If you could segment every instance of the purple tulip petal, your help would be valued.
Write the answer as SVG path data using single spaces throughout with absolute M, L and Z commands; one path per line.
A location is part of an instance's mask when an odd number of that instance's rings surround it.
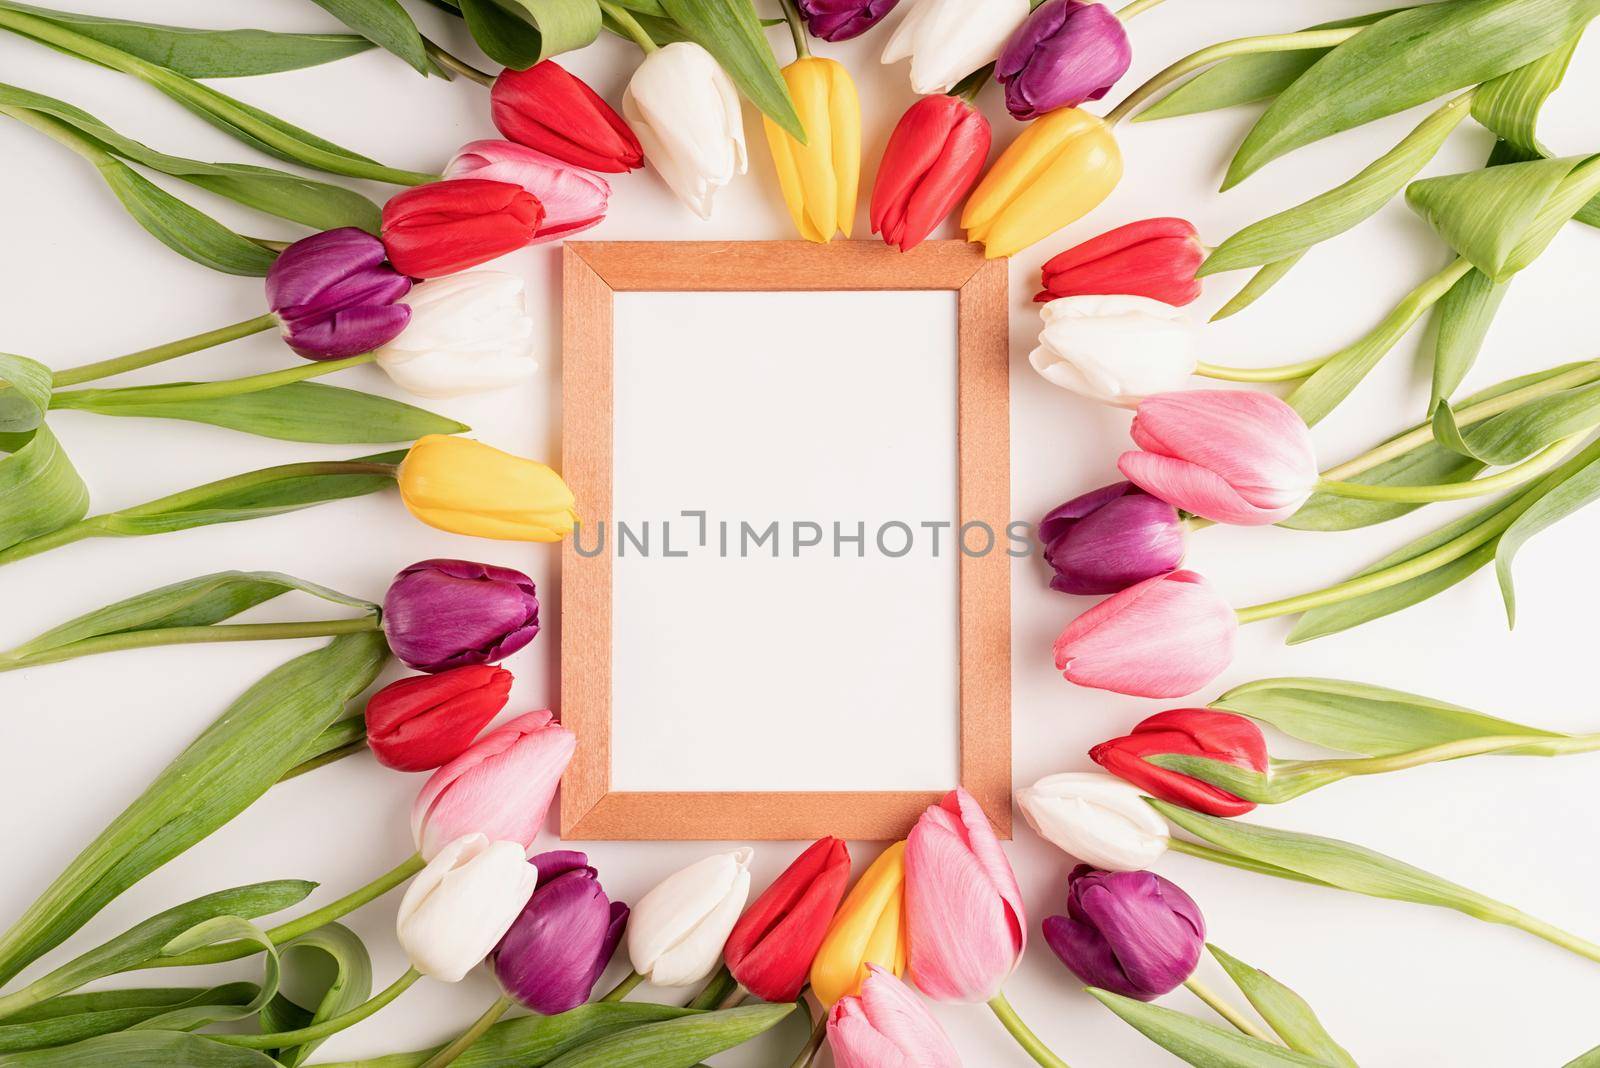
M 1039 6 L 1013 35 L 997 62 L 996 77 L 1005 86 L 1008 110 L 1018 119 L 1032 119 L 1043 113 L 1101 99 L 1130 66 L 1132 54 L 1125 29 L 1115 14 L 1103 5 L 1071 0 L 1050 0 Z
M 411 280 L 387 265 L 382 241 L 359 229 L 348 227 L 317 233 L 290 246 L 276 259 L 266 278 L 267 305 L 278 316 L 286 343 L 297 353 L 310 359 L 335 359 L 370 351 L 396 338 L 410 320 L 410 307 L 397 303 L 410 290 Z
M 621 925 L 592 868 L 571 868 L 538 888 L 491 956 L 491 965 L 506 994 L 541 1015 L 557 1015 L 587 1002 L 621 935 Z M 623 906 L 622 921 L 627 917 Z
M 404 662 L 420 671 L 435 672 L 466 664 L 491 663 L 505 658 L 531 642 L 539 630 L 539 604 L 532 579 L 511 569 L 458 560 L 428 560 L 404 569 L 390 586 L 384 601 L 383 626 L 393 652 Z

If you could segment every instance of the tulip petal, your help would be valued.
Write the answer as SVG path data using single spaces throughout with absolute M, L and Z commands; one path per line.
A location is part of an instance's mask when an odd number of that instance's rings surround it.
M 458 982 L 489 953 L 517 917 L 535 889 L 538 871 L 526 862 L 518 843 L 491 841 L 483 834 L 470 834 L 445 844 L 427 867 L 414 878 L 403 897 L 397 913 L 397 936 L 414 969 L 445 982 Z
M 630 955 L 635 970 L 661 986 L 685 986 L 702 980 L 714 970 L 748 896 L 750 884 L 749 864 L 754 852 L 747 848 L 708 857 L 668 877 L 635 905 L 628 937 Z
M 1138 696 L 1167 698 L 1185 696 L 1210 682 L 1230 664 L 1238 625 L 1234 612 L 1197 572 L 1177 571 L 1149 579 L 1110 597 L 1071 622 L 1054 644 L 1056 668 L 1076 684 Z
M 869 963 L 879 965 L 898 975 L 904 975 L 906 964 L 903 905 L 906 843 L 902 841 L 889 846 L 858 880 L 834 916 L 811 968 L 812 990 L 825 1007 L 830 1007 L 843 998 L 857 993 L 867 976 Z

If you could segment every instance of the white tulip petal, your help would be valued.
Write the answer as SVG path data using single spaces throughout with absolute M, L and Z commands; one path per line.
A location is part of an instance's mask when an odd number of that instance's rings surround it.
M 538 369 L 532 351 L 534 324 L 527 311 L 524 279 L 503 272 L 473 271 L 420 282 L 402 300 L 412 308 L 411 320 L 399 336 L 373 353 L 376 363 L 404 390 L 423 397 L 453 397 L 502 388 L 527 380 Z
M 1164 819 L 1143 800 L 1142 791 L 1130 784 L 1100 772 L 1075 772 L 1048 776 L 1018 793 L 1016 799 L 1028 825 L 1043 838 L 1087 864 L 1107 870 L 1141 870 L 1150 867 L 1167 849 L 1171 833 Z
M 397 913 L 397 937 L 413 967 L 421 973 L 446 982 L 458 982 L 490 952 L 511 926 L 537 887 L 538 870 L 526 861 L 523 846 L 514 842 L 491 842 L 486 836 L 473 833 L 446 844 L 408 887 Z
M 1136 296 L 1070 296 L 1049 302 L 1040 311 L 1044 326 L 1029 363 L 1051 382 L 1099 401 L 1130 406 L 1149 395 L 1184 389 L 1198 364 L 1199 331 L 1182 310 L 1153 299 Z
M 749 865 L 755 854 L 747 848 L 705 858 L 664 879 L 632 908 L 628 926 L 628 950 L 635 971 L 662 985 L 686 985 L 708 976 L 720 958 L 725 942 L 744 906 L 750 887 Z
M 623 112 L 644 147 L 645 157 L 675 194 L 702 218 L 709 218 L 715 192 L 747 170 L 748 163 L 739 98 L 731 80 L 706 50 L 689 42 L 674 42 L 649 55 L 639 67 L 623 97 Z

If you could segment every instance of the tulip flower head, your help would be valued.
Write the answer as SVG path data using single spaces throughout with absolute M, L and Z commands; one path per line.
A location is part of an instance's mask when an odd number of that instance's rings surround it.
M 519 249 L 532 241 L 543 223 L 544 210 L 539 201 L 527 191 L 510 183 L 477 179 L 452 179 L 409 188 L 391 198 L 382 210 L 382 239 L 389 258 L 397 270 L 416 278 L 430 278 L 456 273 Z
M 524 850 L 531 847 L 542 827 L 560 781 L 576 747 L 575 735 L 556 722 L 552 712 L 543 710 L 520 716 L 484 736 L 461 755 L 435 772 L 420 790 L 411 810 L 411 828 L 419 853 L 428 860 L 447 844 L 465 834 L 483 833 L 499 841 L 519 842 Z
M 1149 762 L 1148 757 L 1162 753 L 1204 757 L 1265 773 L 1269 760 L 1263 733 L 1251 720 L 1235 714 L 1204 709 L 1184 709 L 1161 712 L 1142 721 L 1128 735 L 1098 744 L 1088 754 L 1097 764 L 1160 799 L 1215 816 L 1232 818 L 1255 809 L 1255 804 L 1211 784 Z
M 582 852 L 558 851 L 534 856 L 528 863 L 537 871 L 537 887 L 488 959 L 504 992 L 524 1007 L 544 1016 L 559 1015 L 586 1003 L 621 940 L 630 910 L 624 903 L 610 901 Z
M 368 746 L 381 765 L 400 771 L 419 771 L 435 769 L 464 753 L 482 729 L 505 707 L 513 680 L 511 673 L 501 668 L 481 664 L 465 665 L 438 674 L 416 676 L 396 681 L 378 691 L 366 702 L 365 717 Z
M 723 953 L 733 978 L 761 1000 L 776 1003 L 795 1000 L 800 994 L 824 936 L 844 894 L 850 875 L 850 857 L 845 842 L 829 837 L 812 844 L 748 908 L 733 929 Z
M 832 920 L 816 954 L 810 973 L 812 989 L 824 1007 L 830 1007 L 842 998 L 859 994 L 871 966 L 877 966 L 899 977 L 906 971 L 906 939 L 904 915 L 905 857 L 906 843 L 902 841 L 889 846 L 854 885 Z
M 398 479 L 402 502 L 417 519 L 431 526 L 455 533 L 502 540 L 556 542 L 570 534 L 577 520 L 574 497 L 560 475 L 542 463 L 518 457 L 470 439 L 452 436 L 430 435 L 416 441 L 401 464 Z
M 833 1005 L 828 1017 L 827 1033 L 836 1068 L 961 1068 L 960 1058 L 946 1033 L 918 996 L 892 973 L 876 965 L 868 965 L 869 974 L 858 995 L 847 997 Z
M 412 319 L 400 335 L 374 352 L 376 362 L 398 386 L 415 395 L 436 398 L 461 396 L 504 388 L 530 379 L 538 368 L 532 352 L 534 323 L 526 308 L 525 282 L 519 275 L 485 270 L 451 275 L 419 283 L 404 300 Z
M 525 860 L 523 848 L 515 842 L 491 841 L 486 835 L 474 833 L 446 843 L 407 887 L 397 914 L 397 938 L 413 968 L 422 974 L 447 982 L 458 982 L 489 954 L 514 922 L 536 888 L 539 872 Z
M 1291 406 L 1273 395 L 1253 390 L 1195 390 L 1150 397 L 1139 404 L 1130 432 L 1140 450 L 1123 453 L 1117 464 L 1123 475 L 1141 488 L 1179 508 L 1218 522 L 1240 525 L 1269 525 L 1292 516 L 1312 494 L 1320 473 L 1307 424 Z
M 1053 301 L 1040 308 L 1043 330 L 1029 360 L 1036 371 L 1053 384 L 1101 402 L 1133 407 L 1147 396 L 1185 388 L 1198 363 L 1198 331 L 1182 310 L 1146 297 L 1113 295 L 1068 297 Z
M 972 189 L 982 171 L 990 149 L 992 134 L 989 122 L 971 103 L 951 95 L 924 96 L 905 113 L 889 140 L 875 181 L 870 210 L 873 233 L 881 234 L 886 242 L 906 252 L 926 239 Z
M 269 269 L 265 284 L 268 307 L 277 316 L 285 343 L 299 355 L 316 360 L 339 359 L 367 352 L 398 336 L 409 320 L 410 310 L 401 300 L 411 287 L 411 280 L 389 266 L 382 241 L 355 227 L 346 227 L 325 231 L 297 241 L 282 252 Z
M 996 60 L 1013 32 L 1023 23 L 1029 12 L 1029 0 L 915 0 L 887 43 L 880 61 L 889 65 L 909 58 L 911 62 L 910 79 L 913 90 L 920 95 L 945 93 L 974 71 Z
M 1105 200 L 1122 176 L 1122 157 L 1116 141 L 1105 121 L 1077 108 L 1062 108 L 1033 121 L 996 161 L 967 203 L 961 221 L 969 239 L 984 244 L 986 255 L 991 258 L 1011 256 L 1077 220 Z
M 715 194 L 748 168 L 740 101 L 732 81 L 706 49 L 690 42 L 674 42 L 646 55 L 623 96 L 623 111 L 644 145 L 646 158 L 674 193 L 702 219 L 710 219 Z
M 1170 698 L 1188 695 L 1210 683 L 1231 664 L 1238 625 L 1236 613 L 1202 576 L 1186 569 L 1148 579 L 1110 596 L 1068 624 L 1054 644 L 1055 667 L 1077 685 L 1143 697 Z
M 855 38 L 873 27 L 895 8 L 899 0 L 797 0 L 798 10 L 810 33 L 819 39 L 836 42 Z
M 1097 489 L 1066 502 L 1046 514 L 1037 528 L 1046 561 L 1054 573 L 1049 587 L 1060 592 L 1079 595 L 1115 593 L 1144 580 L 1177 569 L 1185 554 L 1185 529 L 1176 509 L 1167 503 L 1143 493 L 1125 481 Z
M 998 61 L 995 76 L 1005 88 L 1008 111 L 1018 120 L 1030 120 L 1055 109 L 1078 107 L 1082 102 L 1102 99 L 1131 64 L 1132 52 L 1123 24 L 1104 4 L 1065 0 L 1045 0 L 1010 38 Z
M 1020 959 L 1026 943 L 1026 921 L 1020 889 L 986 814 L 971 795 L 959 788 L 925 811 L 908 838 L 906 856 L 906 901 L 909 944 L 908 969 L 914 984 L 927 995 L 941 1001 L 986 1002 L 994 998 Z
M 528 576 L 512 569 L 461 560 L 435 559 L 416 563 L 399 572 L 384 597 L 382 624 L 390 648 L 400 660 L 416 670 L 435 673 L 464 665 L 499 662 L 527 645 L 539 632 L 539 604 L 534 583 Z
M 754 850 L 743 848 L 732 852 L 710 856 L 671 875 L 635 905 L 628 932 L 628 947 L 633 969 L 655 985 L 677 987 L 701 982 L 715 970 L 748 897 L 751 879 L 749 869 Z
M 1150 866 L 1166 852 L 1171 835 L 1166 821 L 1145 801 L 1139 788 L 1099 772 L 1071 772 L 1047 776 L 1017 793 L 1016 800 L 1026 822 L 1035 833 L 1068 854 L 1095 867 L 1117 871 L 1136 870 Z
M 538 151 L 510 141 L 498 140 L 478 140 L 465 145 L 445 168 L 444 175 L 447 179 L 468 178 L 496 181 L 520 186 L 535 197 L 545 213 L 532 240 L 537 243 L 564 238 L 591 228 L 603 220 L 607 212 L 611 190 L 609 183 L 603 178 Z
M 1090 295 L 1125 295 L 1145 297 L 1175 306 L 1187 305 L 1203 292 L 1197 273 L 1206 253 L 1192 224 L 1177 218 L 1152 218 L 1120 226 L 1056 255 L 1043 266 L 1043 290 L 1034 300 L 1043 303 L 1066 297 Z
M 805 56 L 781 71 L 808 139 L 804 145 L 766 116 L 763 121 L 784 201 L 802 238 L 824 244 L 837 232 L 850 237 L 857 205 L 861 156 L 861 109 L 855 86 L 846 68 L 834 60 Z
M 1048 917 L 1043 924 L 1044 939 L 1060 960 L 1084 983 L 1142 1001 L 1151 1001 L 1177 988 L 1195 972 L 1205 941 L 1205 922 L 1197 905 L 1183 890 L 1164 878 L 1149 871 L 1102 872 L 1081 864 L 1068 877 L 1068 915 Z
M 593 89 L 552 60 L 545 60 L 525 70 L 507 69 L 497 76 L 491 91 L 491 115 L 495 126 L 504 137 L 561 161 L 593 171 L 621 173 L 643 166 L 643 148 L 628 125 Z

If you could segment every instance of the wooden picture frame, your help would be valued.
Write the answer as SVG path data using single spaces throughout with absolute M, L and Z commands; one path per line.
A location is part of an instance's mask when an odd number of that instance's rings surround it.
M 986 260 L 980 248 L 960 241 L 928 241 L 906 254 L 876 242 L 567 242 L 564 249 L 563 373 L 563 474 L 576 496 L 580 514 L 588 524 L 613 518 L 613 295 L 619 292 L 742 292 L 954 290 L 958 295 L 958 510 L 961 524 L 984 522 L 1003 542 L 1010 511 L 1008 274 L 1006 260 Z M 853 840 L 881 841 L 902 838 L 940 792 L 636 792 L 611 790 L 612 554 L 580 555 L 569 538 L 562 554 L 561 719 L 578 737 L 577 751 L 562 783 L 561 837 L 578 840 L 798 840 L 830 835 Z M 976 556 L 963 553 L 959 563 L 960 781 L 979 801 L 1003 837 L 1011 832 L 1010 557 L 1003 549 Z

